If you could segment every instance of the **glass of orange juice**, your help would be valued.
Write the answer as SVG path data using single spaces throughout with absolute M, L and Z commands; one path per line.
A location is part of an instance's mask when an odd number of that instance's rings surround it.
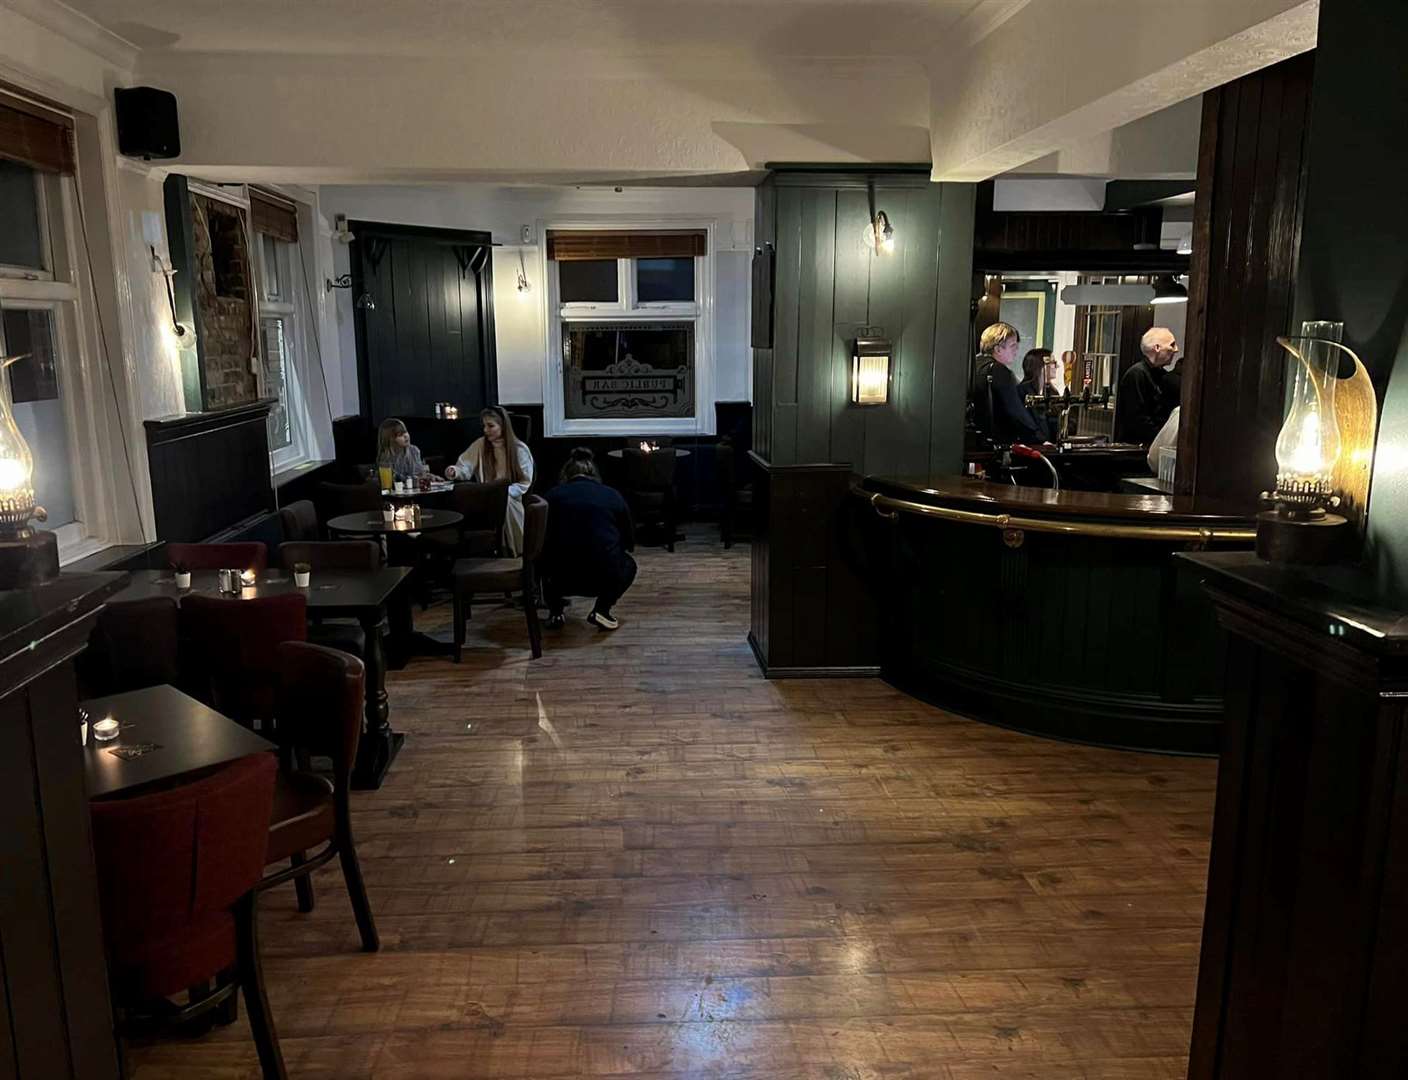
M 392 490 L 393 484 L 393 469 L 389 466 L 378 466 L 378 473 L 382 492 Z

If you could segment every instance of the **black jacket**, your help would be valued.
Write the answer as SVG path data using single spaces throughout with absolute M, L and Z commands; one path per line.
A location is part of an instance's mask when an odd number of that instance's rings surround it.
M 1018 442 L 1039 444 L 1050 440 L 1050 433 L 1046 422 L 1027 408 L 1015 377 L 1009 369 L 990 356 L 982 356 L 974 382 L 974 417 L 978 427 L 997 443 L 1011 443 Z M 989 399 L 988 379 L 991 378 L 991 394 Z
M 1148 363 L 1147 359 L 1142 358 L 1125 372 L 1119 381 L 1115 404 L 1116 408 L 1114 435 L 1116 441 L 1148 446 L 1169 416 L 1175 403 L 1170 392 L 1173 388 L 1167 372 Z
M 615 489 L 589 477 L 577 477 L 552 487 L 544 496 L 549 506 L 545 543 L 540 562 L 544 573 L 567 583 L 591 583 L 618 576 L 622 563 L 631 561 L 628 552 L 634 548 L 633 524 L 626 502 Z

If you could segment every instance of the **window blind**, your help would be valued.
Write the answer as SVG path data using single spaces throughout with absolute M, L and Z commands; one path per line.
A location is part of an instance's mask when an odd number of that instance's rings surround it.
M 677 258 L 707 255 L 707 233 L 703 230 L 647 231 L 620 230 L 616 231 L 549 230 L 547 236 L 547 254 L 549 259 L 561 261 L 636 258 Z
M 0 92 L 0 156 L 45 172 L 74 174 L 76 159 L 71 118 L 22 99 Z
M 294 202 L 283 197 L 257 189 L 249 189 L 251 223 L 256 232 L 270 235 L 281 241 L 293 243 L 298 242 L 298 229 L 297 208 Z

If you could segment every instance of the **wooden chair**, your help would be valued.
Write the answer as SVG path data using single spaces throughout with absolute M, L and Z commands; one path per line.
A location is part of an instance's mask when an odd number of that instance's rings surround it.
M 170 566 L 182 565 L 191 570 L 248 569 L 263 572 L 267 567 L 267 547 L 262 541 L 222 543 L 167 543 L 165 550 Z
M 319 485 L 319 496 L 321 519 L 325 521 L 331 518 L 351 513 L 380 511 L 383 503 L 378 480 L 372 479 L 359 484 L 347 484 L 324 482 Z
M 721 537 L 725 550 L 732 547 L 739 508 L 751 509 L 753 500 L 753 487 L 751 482 L 740 486 L 737 481 L 738 456 L 730 438 L 725 437 L 715 446 L 716 474 L 720 490 L 720 521 Z
M 316 506 L 311 500 L 298 500 L 281 508 L 279 512 L 282 528 L 284 542 L 318 541 L 320 534 Z
M 264 728 L 273 722 L 278 673 L 278 647 L 286 641 L 304 641 L 307 637 L 307 601 L 297 592 L 257 598 L 220 598 L 194 594 L 185 597 L 180 607 L 181 665 L 184 686 L 191 695 L 242 724 Z
M 85 650 L 80 654 L 75 664 L 83 697 L 97 697 L 165 684 L 177 685 L 180 680 L 179 656 L 180 648 L 179 609 L 174 598 L 160 596 L 108 604 L 99 615 Z
M 312 911 L 315 902 L 311 874 L 334 857 L 339 859 L 365 952 L 378 951 L 379 941 L 352 836 L 350 808 L 351 777 L 363 721 L 365 670 L 361 661 L 340 651 L 306 643 L 288 642 L 278 649 L 279 678 L 276 732 L 286 765 L 278 776 L 264 864 L 290 862 L 287 868 L 265 876 L 258 887 L 263 891 L 291 880 L 295 882 L 300 912 Z M 332 780 L 310 771 L 308 765 L 314 755 L 332 758 Z M 321 845 L 322 849 L 310 857 L 305 853 Z
M 424 534 L 422 540 L 429 557 L 445 559 L 493 555 L 500 547 L 508 498 L 508 484 L 457 483 L 449 494 L 448 509 L 463 515 L 464 519 L 457 530 L 440 530 Z
M 242 989 L 264 1080 L 284 1080 L 287 1076 L 264 985 L 257 932 L 256 887 L 263 869 L 277 770 L 272 754 L 257 754 L 237 761 L 196 782 L 148 795 L 91 802 L 93 846 L 109 972 L 119 1036 L 150 1025 L 183 1023 L 219 1009 L 225 1022 L 236 1018 L 237 992 Z M 191 996 L 183 1007 L 170 999 L 184 990 Z
M 383 564 L 383 554 L 379 544 L 372 540 L 341 540 L 337 541 L 300 541 L 281 544 L 279 555 L 283 569 L 290 572 L 297 563 L 307 563 L 313 570 L 328 569 L 367 571 L 378 570 Z
M 535 563 L 542 551 L 546 534 L 548 503 L 541 497 L 529 494 L 525 499 L 524 550 L 521 558 L 467 558 L 458 560 L 453 568 L 454 624 L 454 653 L 456 664 L 461 661 L 465 635 L 465 623 L 470 616 L 473 595 L 486 593 L 520 593 L 523 599 L 532 658 L 541 657 L 541 635 L 536 602 L 537 589 Z
M 637 522 L 652 519 L 660 523 L 666 538 L 665 545 L 668 551 L 674 552 L 676 526 L 676 500 L 674 490 L 674 480 L 677 464 L 677 456 L 671 447 L 648 453 L 632 446 L 623 449 L 624 480 L 623 493 Z

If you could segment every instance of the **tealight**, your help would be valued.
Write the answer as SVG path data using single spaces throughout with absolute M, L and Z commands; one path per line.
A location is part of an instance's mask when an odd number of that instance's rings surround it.
M 108 716 L 92 724 L 92 733 L 94 738 L 99 741 L 108 741 L 117 737 L 120 729 L 119 723 L 112 716 Z
M 255 569 L 246 569 L 240 573 L 241 584 L 246 587 L 250 587 L 255 585 L 257 581 L 257 575 Z

